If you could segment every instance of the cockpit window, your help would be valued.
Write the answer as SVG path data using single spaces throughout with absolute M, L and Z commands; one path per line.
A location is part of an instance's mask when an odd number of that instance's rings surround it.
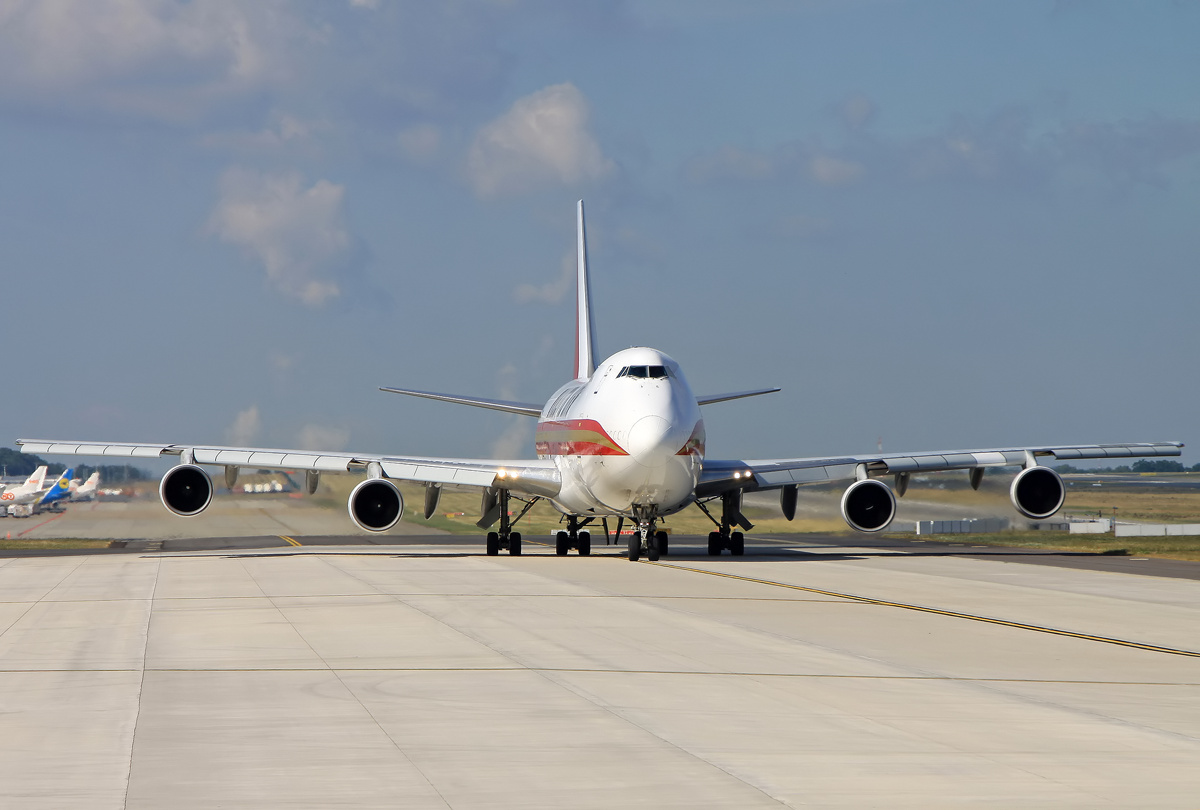
M 645 379 L 665 379 L 670 376 L 667 367 L 660 365 L 650 365 L 648 366 L 633 366 L 625 367 L 618 373 L 617 377 L 629 377 Z

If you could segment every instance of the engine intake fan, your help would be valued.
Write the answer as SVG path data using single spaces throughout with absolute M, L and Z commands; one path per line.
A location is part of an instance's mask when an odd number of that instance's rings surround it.
M 400 491 L 391 481 L 381 478 L 363 480 L 351 491 L 348 501 L 348 511 L 353 522 L 362 529 L 373 532 L 384 532 L 395 526 L 403 514 L 404 503 Z
M 165 474 L 161 480 L 159 490 L 161 499 L 165 507 L 176 515 L 188 517 L 197 515 L 209 506 L 211 502 L 214 490 L 211 478 L 205 470 L 198 466 L 190 464 L 182 464 L 174 467 Z
M 1058 473 L 1048 467 L 1038 466 L 1031 466 L 1018 473 L 1011 484 L 1010 499 L 1016 509 L 1022 514 L 1030 518 L 1038 520 L 1047 518 L 1059 511 L 1065 501 L 1065 488 L 1062 480 Z
M 887 485 L 875 479 L 863 479 L 851 484 L 846 490 L 841 500 L 841 512 L 844 519 L 850 527 L 861 532 L 876 532 L 885 529 L 893 520 L 896 510 L 895 496 Z

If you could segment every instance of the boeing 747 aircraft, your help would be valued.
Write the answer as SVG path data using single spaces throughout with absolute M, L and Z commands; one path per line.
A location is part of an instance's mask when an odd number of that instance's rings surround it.
M 563 556 L 573 547 L 582 555 L 590 554 L 589 524 L 616 517 L 618 535 L 626 519 L 636 527 L 628 542 L 628 559 L 657 559 L 668 551 L 668 536 L 658 525 L 665 518 L 694 503 L 710 517 L 715 527 L 708 537 L 708 553 L 742 555 L 748 522 L 740 511 L 743 492 L 778 489 L 784 516 L 794 518 L 799 485 L 847 480 L 840 511 L 849 526 L 861 532 L 881 532 L 896 514 L 895 494 L 904 495 L 911 473 L 965 469 L 977 488 L 987 467 L 1018 467 L 1009 495 L 1016 510 L 1033 519 L 1049 518 L 1062 507 L 1066 490 L 1058 474 L 1041 461 L 1181 455 L 1181 442 L 1069 446 L 1040 446 L 974 450 L 758 460 L 706 458 L 702 406 L 772 392 L 775 388 L 700 396 L 693 393 L 679 364 L 661 351 L 645 347 L 626 348 L 595 364 L 583 201 L 577 210 L 577 282 L 574 375 L 542 405 L 394 388 L 384 391 L 521 414 L 538 420 L 535 438 L 536 458 L 509 460 L 431 458 L 369 453 L 328 452 L 174 444 L 20 440 L 23 452 L 141 458 L 175 456 L 179 461 L 160 481 L 160 496 L 167 509 L 180 516 L 198 516 L 210 503 L 215 489 L 205 466 L 224 467 L 225 481 L 232 488 L 241 467 L 307 471 L 307 491 L 315 491 L 320 473 L 365 473 L 348 498 L 349 517 L 359 527 L 370 532 L 386 532 L 400 520 L 405 505 L 394 480 L 424 483 L 424 516 L 433 515 L 443 486 L 472 487 L 482 490 L 480 529 L 487 529 L 486 554 L 521 554 L 522 540 L 516 525 L 537 501 L 546 500 L 565 517 L 565 530 L 558 534 L 556 552 Z M 880 478 L 893 475 L 895 491 Z

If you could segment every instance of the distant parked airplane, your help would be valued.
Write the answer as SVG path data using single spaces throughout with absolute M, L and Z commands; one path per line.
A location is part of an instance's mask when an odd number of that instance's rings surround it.
M 73 486 L 78 482 L 78 478 L 72 481 L 73 487 L 70 492 L 69 497 L 69 502 L 81 502 L 95 500 L 97 494 L 100 477 L 100 473 L 97 471 L 91 474 L 87 480 L 77 486 Z
M 22 484 L 7 488 L 0 494 L 0 517 L 14 516 L 23 517 L 33 514 L 31 504 L 39 497 L 42 492 L 47 471 L 47 465 L 38 467 Z
M 37 512 L 49 509 L 58 511 L 62 509 L 61 502 L 65 500 L 70 496 L 72 479 L 74 472 L 74 468 L 68 468 L 55 482 L 49 489 L 45 490 L 33 504 L 33 511 Z
M 740 512 L 743 492 L 778 489 L 785 517 L 794 518 L 799 485 L 839 480 L 850 482 L 841 499 L 842 516 L 854 530 L 877 532 L 889 526 L 896 512 L 895 494 L 879 477 L 894 475 L 896 493 L 904 495 L 911 473 L 968 469 L 971 485 L 978 488 L 986 467 L 1021 467 L 1011 485 L 1010 498 L 1017 511 L 1033 519 L 1046 519 L 1061 509 L 1066 491 L 1060 476 L 1038 461 L 1180 455 L 1182 443 L 1038 446 L 946 452 L 890 453 L 762 460 L 706 459 L 702 406 L 779 390 L 774 388 L 703 396 L 694 395 L 678 363 L 655 348 L 626 348 L 595 365 L 583 204 L 578 205 L 575 374 L 542 405 L 394 388 L 386 391 L 537 417 L 534 458 L 507 461 L 396 456 L 376 453 L 318 452 L 196 445 L 20 440 L 23 452 L 144 458 L 176 455 L 180 461 L 160 481 L 160 497 L 169 510 L 184 517 L 199 514 L 210 504 L 215 487 L 202 465 L 224 466 L 227 486 L 232 487 L 240 468 L 308 471 L 307 490 L 315 491 L 319 473 L 362 471 L 367 476 L 349 495 L 348 510 L 355 525 L 373 532 L 387 531 L 399 521 L 405 505 L 394 480 L 424 483 L 424 517 L 435 512 L 442 486 L 476 487 L 482 491 L 480 528 L 500 524 L 486 536 L 486 554 L 521 554 L 521 534 L 513 528 L 536 502 L 545 499 L 566 517 L 566 530 L 558 533 L 556 552 L 590 554 L 590 534 L 582 528 L 607 517 L 633 521 L 638 529 L 629 539 L 628 558 L 655 560 L 668 551 L 668 535 L 657 528 L 660 521 L 695 502 L 717 527 L 708 537 L 708 554 L 743 554 L 743 530 L 752 526 Z M 514 518 L 509 515 L 512 499 L 524 504 Z M 719 518 L 712 515 L 707 505 L 719 505 Z

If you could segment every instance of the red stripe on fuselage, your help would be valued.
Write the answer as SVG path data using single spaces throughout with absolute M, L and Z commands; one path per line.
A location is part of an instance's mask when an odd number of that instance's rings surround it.
M 536 452 L 541 456 L 564 455 L 629 455 L 607 433 L 601 425 L 594 420 L 584 419 L 567 420 L 539 423 L 535 436 Z

